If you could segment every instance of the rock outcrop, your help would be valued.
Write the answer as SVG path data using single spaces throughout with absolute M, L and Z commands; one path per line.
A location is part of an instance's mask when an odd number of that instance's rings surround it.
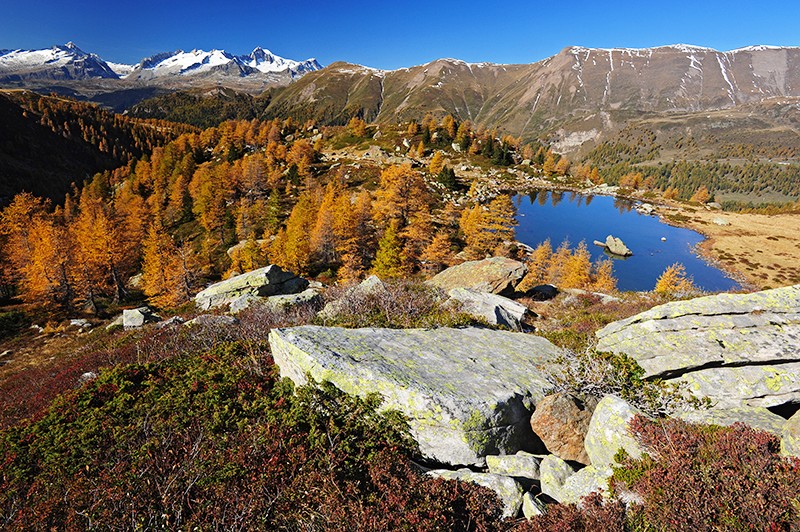
M 627 319 L 610 324 L 597 332 L 597 350 L 625 354 L 635 359 L 649 377 L 684 380 L 696 395 L 710 397 L 719 408 L 736 408 L 746 406 L 770 407 L 800 402 L 800 285 L 747 294 L 723 294 L 667 303 Z
M 584 444 L 585 439 L 597 400 L 592 399 L 585 402 L 571 395 L 560 393 L 547 396 L 539 402 L 531 418 L 531 426 L 535 434 L 542 440 L 548 451 L 562 459 L 573 461 L 586 465 L 590 463 Z
M 589 425 L 584 443 L 587 455 L 593 465 L 597 467 L 615 463 L 614 457 L 619 450 L 624 449 L 632 458 L 639 458 L 642 454 L 642 447 L 629 432 L 629 423 L 634 416 L 640 413 L 637 409 L 618 397 L 611 395 L 606 395 L 596 406 Z
M 527 267 L 521 262 L 504 257 L 493 257 L 476 261 L 469 261 L 446 269 L 426 282 L 431 285 L 438 287 L 446 291 L 450 291 L 454 288 L 466 288 L 481 292 L 485 292 L 509 296 L 513 294 L 516 287 L 527 272 Z
M 448 293 L 451 299 L 458 301 L 461 305 L 464 311 L 476 317 L 486 320 L 486 322 L 494 325 L 503 326 L 515 331 L 522 331 L 522 321 L 529 312 L 526 306 L 503 296 L 464 288 L 453 288 Z
M 151 309 L 145 306 L 134 309 L 124 309 L 122 315 L 122 326 L 126 329 L 134 329 L 139 328 L 148 323 L 159 321 L 160 317 Z
M 781 453 L 788 456 L 800 457 L 800 411 L 798 411 L 790 418 L 785 423 L 781 432 Z
M 707 410 L 689 410 L 679 413 L 677 417 L 692 423 L 711 424 L 723 426 L 729 426 L 738 422 L 744 423 L 750 427 L 780 436 L 786 422 L 785 419 L 763 407 L 740 407 L 727 409 L 714 408 Z
M 562 351 L 543 338 L 517 333 L 473 328 L 459 329 L 443 328 L 430 330 L 350 329 L 310 326 L 272 330 L 269 336 L 272 354 L 282 374 L 299 384 L 305 384 L 307 374 L 316 381 L 328 380 L 344 392 L 363 397 L 371 393 L 381 394 L 386 408 L 397 409 L 407 417 L 411 430 L 424 456 L 442 463 L 462 465 L 482 465 L 487 454 L 511 454 L 520 450 L 537 451 L 537 440 L 530 428 L 529 415 L 550 385 L 537 368 L 552 364 Z
M 202 310 L 206 310 L 228 304 L 245 295 L 250 295 L 258 297 L 264 297 L 301 292 L 308 287 L 308 282 L 292 273 L 284 271 L 278 265 L 272 265 L 248 272 L 212 285 L 195 295 L 195 302 L 197 307 Z
M 610 253 L 618 256 L 625 257 L 633 255 L 632 251 L 626 246 L 622 240 L 609 234 L 604 242 L 598 241 L 594 241 L 594 244 L 605 248 Z

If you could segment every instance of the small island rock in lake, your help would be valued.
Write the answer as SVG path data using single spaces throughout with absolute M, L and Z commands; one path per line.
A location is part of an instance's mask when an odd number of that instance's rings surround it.
M 622 240 L 611 235 L 608 235 L 605 241 L 606 242 L 594 241 L 594 244 L 605 248 L 610 254 L 626 257 L 633 255 L 632 251 L 624 244 Z

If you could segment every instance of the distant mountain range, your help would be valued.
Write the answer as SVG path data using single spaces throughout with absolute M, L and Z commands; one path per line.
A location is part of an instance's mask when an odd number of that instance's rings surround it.
M 441 59 L 422 65 L 388 71 L 340 62 L 322 68 L 315 60 L 290 61 L 257 47 L 250 55 L 236 56 L 220 50 L 163 53 L 131 66 L 109 63 L 70 44 L 34 51 L 0 51 L 0 86 L 59 92 L 103 103 L 119 111 L 130 109 L 139 116 L 166 118 L 189 115 L 185 106 L 223 110 L 220 116 L 206 117 L 206 124 L 216 118 L 293 117 L 340 125 L 356 115 L 382 124 L 421 118 L 428 112 L 440 117 L 446 114 L 528 139 L 544 137 L 562 152 L 586 151 L 622 132 L 627 126 L 649 120 L 647 129 L 665 131 L 676 144 L 682 135 L 706 138 L 705 145 L 733 144 L 744 129 L 771 145 L 789 144 L 800 152 L 800 47 L 753 46 L 725 52 L 696 46 L 674 45 L 643 49 L 570 47 L 551 57 L 531 64 L 468 63 L 457 59 Z M 189 97 L 171 98 L 163 93 L 191 90 Z M 215 99 L 220 101 L 205 106 L 196 102 Z M 182 113 L 169 113 L 173 106 L 181 106 Z M 230 88 L 244 95 L 213 89 Z M 221 101 L 236 98 L 235 106 Z
M 227 78 L 256 78 L 270 82 L 286 81 L 322 67 L 315 59 L 299 61 L 282 58 L 259 46 L 250 55 L 236 56 L 222 50 L 205 51 L 201 50 L 166 52 L 144 59 L 135 65 L 118 64 L 106 61 L 95 54 L 85 52 L 71 42 L 65 45 L 58 45 L 44 50 L 0 50 L 0 85 L 22 85 L 53 81 L 125 80 L 129 84 L 138 82 L 148 84 L 181 85 L 180 79 L 187 80 L 206 78 L 215 81 Z

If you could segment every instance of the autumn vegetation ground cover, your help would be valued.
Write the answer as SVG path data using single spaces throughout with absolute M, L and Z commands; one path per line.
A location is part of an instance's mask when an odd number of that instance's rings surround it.
M 712 432 L 677 423 L 660 427 L 677 447 L 664 446 L 642 427 L 640 437 L 657 451 L 651 462 L 624 461 L 618 480 L 639 497 L 636 507 L 593 498 L 582 507 L 554 507 L 546 518 L 528 523 L 499 522 L 497 501 L 482 488 L 423 478 L 409 460 L 415 452 L 398 417 L 376 412 L 377 404 L 347 398 L 330 388 L 293 390 L 278 378 L 263 340 L 271 327 L 311 322 L 311 313 L 275 314 L 261 310 L 242 315 L 238 327 L 131 332 L 98 330 L 72 341 L 59 323 L 45 329 L 41 342 L 63 335 L 48 354 L 53 359 L 2 380 L 1 516 L 7 528 L 138 528 L 435 529 L 502 530 L 507 528 L 620 530 L 713 529 L 719 515 L 740 528 L 789 529 L 797 519 L 796 510 L 776 512 L 781 505 L 794 508 L 788 489 L 796 485 L 797 467 L 778 456 L 774 438 L 736 428 Z M 227 122 L 201 132 L 189 131 L 114 170 L 101 173 L 57 206 L 29 194 L 19 195 L 2 211 L 2 283 L 7 296 L 16 295 L 26 304 L 1 316 L 3 334 L 16 335 L 31 323 L 33 307 L 56 309 L 63 319 L 82 311 L 101 318 L 144 298 L 166 311 L 185 303 L 206 282 L 271 263 L 329 282 L 354 282 L 370 272 L 390 281 L 388 297 L 348 300 L 334 325 L 400 327 L 474 324 L 413 280 L 429 275 L 458 260 L 502 252 L 527 259 L 531 272 L 522 287 L 543 283 L 608 292 L 614 289 L 610 263 L 591 264 L 585 246 L 543 244 L 525 258 L 513 244 L 513 203 L 501 191 L 508 166 L 528 159 L 532 166 L 516 165 L 528 176 L 562 178 L 571 182 L 601 181 L 597 167 L 573 165 L 546 148 L 452 119 L 426 119 L 378 132 L 358 118 L 334 128 L 285 120 Z M 544 307 L 528 302 L 541 313 L 540 334 L 581 354 L 598 327 L 689 290 L 676 269 L 662 296 L 625 296 L 610 305 L 589 292 Z M 702 511 L 688 512 L 685 521 L 668 521 L 687 504 L 700 504 L 688 484 L 664 500 L 672 479 L 663 472 L 688 453 L 687 478 L 723 478 L 719 469 L 769 507 L 759 515 L 749 500 L 739 508 L 727 499 L 704 501 Z M 355 145 L 362 149 L 379 144 L 387 155 L 400 151 L 408 165 L 358 159 L 327 161 L 330 148 L 348 150 Z M 600 357 L 588 361 L 607 364 L 631 391 L 654 392 L 629 363 Z M 491 193 L 461 177 L 458 163 L 501 170 Z M 619 177 L 626 188 L 655 194 L 655 183 L 632 171 Z M 754 455 L 722 455 L 732 438 L 739 438 Z M 143 275 L 138 295 L 129 282 L 141 270 Z M 577 372 L 569 385 L 578 390 L 586 376 Z M 765 482 L 753 484 L 753 467 Z

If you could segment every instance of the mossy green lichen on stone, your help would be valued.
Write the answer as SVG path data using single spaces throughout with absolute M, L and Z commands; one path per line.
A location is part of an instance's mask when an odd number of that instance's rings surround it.
M 606 395 L 597 405 L 591 419 L 584 443 L 586 450 L 592 465 L 599 466 L 614 464 L 617 452 L 623 448 L 632 458 L 639 458 L 643 452 L 641 446 L 630 433 L 629 424 L 633 417 L 641 412 L 623 400 L 613 395 Z
M 551 364 L 562 351 L 543 339 L 529 335 L 484 329 L 345 329 L 308 326 L 271 331 L 269 338 L 274 359 L 284 375 L 302 384 L 308 372 L 316 381 L 327 380 L 349 394 L 361 396 L 371 391 L 381 394 L 386 408 L 400 410 L 406 417 L 423 454 L 444 463 L 459 464 L 482 464 L 485 454 L 513 453 L 531 444 L 532 433 L 527 422 L 533 405 L 543 397 L 550 384 L 535 368 Z

